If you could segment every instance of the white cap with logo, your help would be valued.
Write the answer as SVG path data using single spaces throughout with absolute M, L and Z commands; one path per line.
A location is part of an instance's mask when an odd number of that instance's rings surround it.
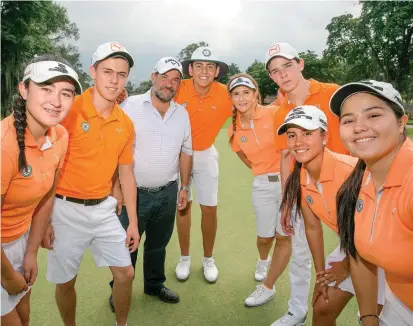
M 188 74 L 188 70 L 189 64 L 195 61 L 207 62 L 211 62 L 215 63 L 220 67 L 220 71 L 218 76 L 217 77 L 218 79 L 222 77 L 228 73 L 229 68 L 227 64 L 219 60 L 218 56 L 208 47 L 198 47 L 193 53 L 190 60 L 185 60 L 182 62 L 183 70 L 185 74 Z
M 340 116 L 341 108 L 344 102 L 351 96 L 357 93 L 365 92 L 379 97 L 387 101 L 389 101 L 395 104 L 401 108 L 403 112 L 405 111 L 402 102 L 402 98 L 399 92 L 389 83 L 372 80 L 365 80 L 358 82 L 354 82 L 346 84 L 337 89 L 330 99 L 330 109 L 335 115 Z
M 78 74 L 69 66 L 60 62 L 54 61 L 40 61 L 38 62 L 32 63 L 27 66 L 24 71 L 23 82 L 29 79 L 36 83 L 43 83 L 55 78 L 62 76 L 70 78 L 74 82 L 75 88 L 75 94 L 82 94 L 82 87 L 79 81 Z
M 289 112 L 285 119 L 285 122 L 279 128 L 277 132 L 278 135 L 282 135 L 286 132 L 289 125 L 295 125 L 300 127 L 306 130 L 315 130 L 320 128 L 327 131 L 327 118 L 324 112 L 318 108 L 314 106 L 310 105 L 303 105 L 295 108 Z
M 155 66 L 153 70 L 154 73 L 164 74 L 169 71 L 172 70 L 177 70 L 180 72 L 181 76 L 183 75 L 181 63 L 175 58 L 173 57 L 164 57 L 159 60 Z
M 118 42 L 110 42 L 99 45 L 97 49 L 93 55 L 91 64 L 93 65 L 97 62 L 112 56 L 118 55 L 124 57 L 129 63 L 129 67 L 132 68 L 134 64 L 134 61 L 132 57 L 125 47 Z
M 230 92 L 235 88 L 239 86 L 244 86 L 248 87 L 252 89 L 256 89 L 255 85 L 254 84 L 249 78 L 245 77 L 237 77 L 239 78 L 235 78 L 231 83 L 229 87 L 229 92 Z
M 272 58 L 277 57 L 282 57 L 286 59 L 291 60 L 295 58 L 300 59 L 299 55 L 296 49 L 291 46 L 290 44 L 286 43 L 277 43 L 271 46 L 270 46 L 265 55 L 265 67 L 267 68 L 269 62 Z

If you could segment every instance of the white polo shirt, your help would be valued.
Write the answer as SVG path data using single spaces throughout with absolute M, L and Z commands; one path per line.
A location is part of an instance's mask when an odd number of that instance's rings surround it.
M 135 131 L 134 156 L 134 170 L 135 176 L 138 186 L 150 188 L 154 188 L 163 186 L 169 182 L 177 180 L 179 175 L 179 163 L 180 153 L 182 152 L 188 155 L 193 155 L 190 122 L 188 114 L 184 107 L 172 101 L 168 110 L 163 117 L 152 104 L 151 99 L 151 89 L 146 94 L 128 97 L 120 106 L 133 122 Z

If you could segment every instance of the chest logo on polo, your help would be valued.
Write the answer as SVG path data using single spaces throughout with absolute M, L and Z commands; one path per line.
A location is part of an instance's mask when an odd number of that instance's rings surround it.
M 212 106 L 212 109 L 215 110 L 216 110 L 216 106 Z
M 241 142 L 246 142 L 247 141 L 247 137 L 243 136 L 240 138 Z
M 307 195 L 306 198 L 306 202 L 310 205 L 314 204 L 313 203 L 313 200 L 311 196 L 309 195 Z
M 88 122 L 84 121 L 81 125 L 82 130 L 86 132 L 90 131 L 90 124 Z
M 32 169 L 31 165 L 27 165 L 22 171 L 21 173 L 23 177 L 27 178 L 31 176 L 32 174 Z
M 119 133 L 121 133 L 122 129 L 120 128 L 116 128 L 116 131 Z
M 364 203 L 362 199 L 358 199 L 356 204 L 356 208 L 357 212 L 361 212 L 363 208 L 364 204 Z

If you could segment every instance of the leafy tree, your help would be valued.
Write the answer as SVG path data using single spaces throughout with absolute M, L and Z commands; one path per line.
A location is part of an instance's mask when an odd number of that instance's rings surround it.
M 49 1 L 1 1 L 1 41 L 2 45 L 1 58 L 2 63 L 1 72 L 1 94 L 2 116 L 6 115 L 9 107 L 10 97 L 17 91 L 17 85 L 22 78 L 24 66 L 37 54 L 52 53 L 59 53 L 69 60 L 77 71 L 84 86 L 86 86 L 89 81 L 88 77 L 81 71 L 79 59 L 79 54 L 76 47 L 67 45 L 67 41 L 70 39 L 78 40 L 79 34 L 77 26 L 69 20 L 66 8 L 56 3 Z
M 152 81 L 150 80 L 146 81 L 141 82 L 139 86 L 136 90 L 136 94 L 143 94 L 147 92 L 152 86 Z
M 230 63 L 232 64 L 229 64 L 229 69 L 228 74 L 220 79 L 219 81 L 224 84 L 227 84 L 229 80 L 232 76 L 236 74 L 241 73 L 241 70 L 240 70 L 238 65 L 234 63 Z
M 413 82 L 413 1 L 381 1 L 377 2 L 361 1 L 362 7 L 361 16 L 356 18 L 348 14 L 335 17 L 327 27 L 329 34 L 327 41 L 327 48 L 323 54 L 329 61 L 347 67 L 343 72 L 343 82 L 371 78 L 392 83 L 402 94 L 405 99 L 413 100 L 413 96 L 410 86 Z
M 247 68 L 246 72 L 252 76 L 257 82 L 259 86 L 259 90 L 262 98 L 263 99 L 268 96 L 273 96 L 277 94 L 278 87 L 269 76 L 267 71 L 263 63 L 256 60 Z

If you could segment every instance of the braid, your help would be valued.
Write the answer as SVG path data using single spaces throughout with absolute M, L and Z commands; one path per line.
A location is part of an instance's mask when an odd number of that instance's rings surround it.
M 26 101 L 22 98 L 20 94 L 13 96 L 13 115 L 15 120 L 14 122 L 14 126 L 16 129 L 17 141 L 19 149 L 19 154 L 18 165 L 19 171 L 24 171 L 27 166 L 27 162 L 25 152 L 25 132 L 27 127 L 26 112 Z
M 232 117 L 232 122 L 233 132 L 229 140 L 230 145 L 232 145 L 233 139 L 235 135 L 236 129 L 236 124 L 237 110 L 234 106 L 233 108 Z

